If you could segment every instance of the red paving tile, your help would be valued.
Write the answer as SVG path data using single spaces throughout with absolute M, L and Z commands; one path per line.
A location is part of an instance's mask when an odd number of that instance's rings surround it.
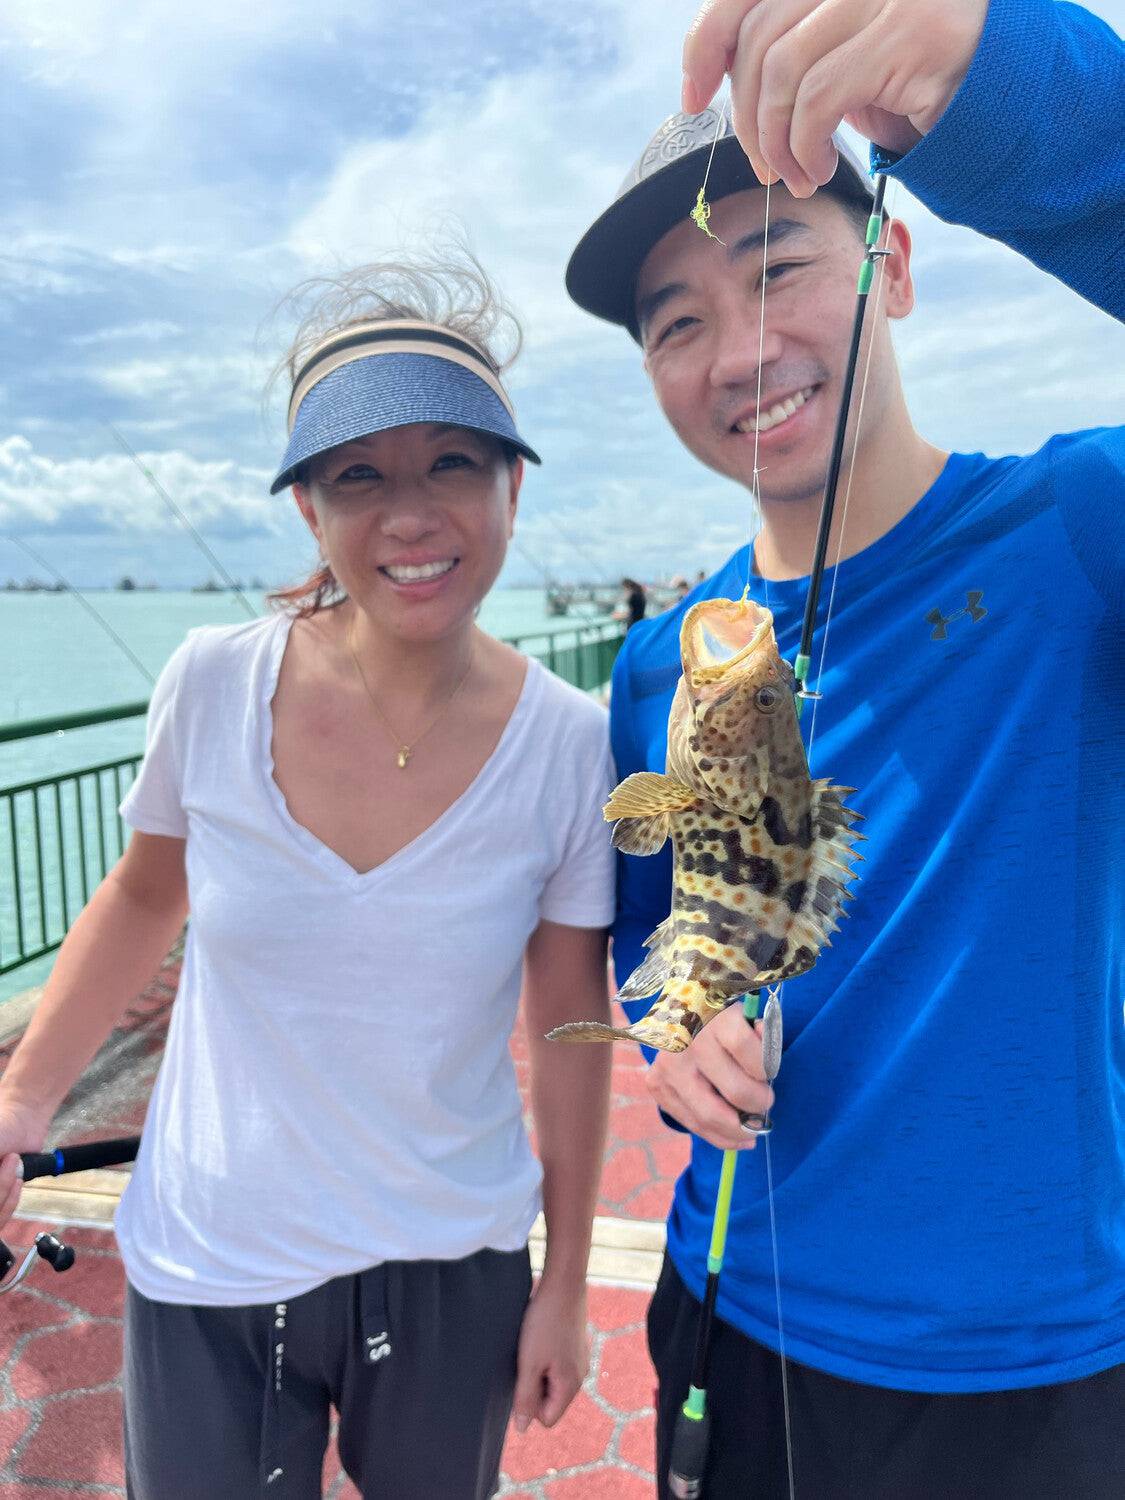
M 618 1139 L 641 1142 L 648 1141 L 654 1134 L 656 1128 L 667 1129 L 661 1121 L 655 1104 L 648 1100 L 616 1106 L 613 1112 L 613 1133 Z
M 558 1424 L 549 1431 L 536 1424 L 521 1436 L 513 1432 L 506 1443 L 502 1463 L 502 1472 L 511 1480 L 523 1482 L 560 1469 L 596 1463 L 605 1452 L 616 1427 L 615 1420 L 597 1406 L 586 1391 L 581 1391 Z
M 633 1325 L 643 1326 L 649 1300 L 648 1294 L 631 1289 L 598 1286 L 590 1291 L 589 1320 L 598 1329 L 609 1332 Z
M 666 1181 L 646 1183 L 639 1191 L 631 1194 L 621 1207 L 620 1214 L 624 1217 L 641 1220 L 664 1220 L 670 1207 L 672 1196 L 672 1184 Z
M 0 1484 L 0 1500 L 74 1500 L 75 1495 L 83 1493 L 70 1488 L 63 1490 L 16 1482 L 9 1484 Z M 108 1492 L 103 1490 L 97 1493 L 104 1495 Z M 113 1494 L 118 1492 L 111 1491 L 107 1493 Z
M 103 1230 L 113 1254 L 78 1253 L 81 1257 L 82 1275 L 78 1278 L 68 1271 L 49 1281 L 45 1277 L 39 1284 L 41 1290 L 60 1304 L 64 1303 L 80 1311 L 97 1316 L 121 1317 L 124 1311 L 125 1277 L 111 1234 Z M 79 1245 L 72 1233 L 68 1233 L 67 1244 Z
M 124 1478 L 120 1436 L 121 1426 L 121 1399 L 118 1391 L 90 1394 L 75 1394 L 57 1398 L 44 1406 L 42 1422 L 15 1465 L 18 1475 L 28 1478 L 106 1484 L 123 1486 Z M 35 1492 L 28 1490 L 27 1500 Z
M 9 1453 L 25 1434 L 32 1420 L 32 1413 L 25 1408 L 11 1407 L 0 1411 L 0 1453 Z
M 618 1456 L 623 1460 L 651 1472 L 654 1470 L 655 1458 L 654 1418 L 650 1416 L 629 1422 L 620 1431 L 617 1448 Z
M 608 1160 L 603 1171 L 601 1190 L 602 1201 L 614 1206 L 614 1211 L 620 1211 L 620 1205 L 639 1184 L 649 1179 L 650 1169 L 646 1155 L 640 1146 L 630 1145 L 618 1148 Z
M 122 1365 L 122 1335 L 120 1324 L 85 1322 L 60 1330 L 35 1335 L 29 1340 L 10 1375 L 12 1388 L 17 1398 L 23 1401 L 32 1401 L 59 1390 L 97 1387 L 115 1381 Z
M 614 1409 L 623 1414 L 632 1414 L 648 1406 L 655 1383 L 655 1377 L 642 1331 L 617 1333 L 608 1337 L 602 1351 L 601 1367 L 597 1380 L 597 1393 Z
M 548 1483 L 546 1487 L 547 1500 L 652 1500 L 654 1488 L 652 1478 L 638 1476 L 621 1467 L 613 1466 L 558 1479 Z

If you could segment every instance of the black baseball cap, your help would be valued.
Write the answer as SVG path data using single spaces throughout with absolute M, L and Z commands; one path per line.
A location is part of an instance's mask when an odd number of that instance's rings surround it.
M 711 204 L 732 193 L 761 187 L 735 134 L 727 113 L 711 107 L 698 114 L 677 113 L 665 120 L 627 176 L 611 206 L 586 231 L 571 256 L 565 277 L 568 294 L 584 310 L 625 328 L 639 341 L 635 312 L 635 288 L 640 269 L 649 252 L 666 233 L 689 216 L 706 175 L 706 198 Z M 875 194 L 869 175 L 839 133 L 832 136 L 839 157 L 835 174 L 824 190 L 862 206 L 869 206 Z

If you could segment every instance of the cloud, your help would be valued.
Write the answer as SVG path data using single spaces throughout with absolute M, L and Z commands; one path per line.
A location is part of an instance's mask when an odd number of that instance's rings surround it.
M 278 296 L 300 277 L 428 241 L 437 227 L 456 218 L 528 327 L 527 350 L 511 376 L 523 427 L 548 462 L 526 484 L 519 534 L 526 554 L 505 576 L 582 573 L 584 556 L 603 558 L 606 571 L 685 571 L 716 562 L 754 526 L 747 496 L 686 456 L 655 409 L 636 351 L 625 336 L 575 310 L 561 289 L 564 264 L 581 231 L 605 207 L 654 128 L 677 105 L 684 0 L 575 0 L 563 9 L 547 0 L 438 0 L 405 13 L 387 0 L 264 0 L 250 11 L 215 0 L 140 0 L 124 9 L 103 0 L 45 10 L 38 0 L 9 0 L 0 27 L 7 85 L 0 109 L 10 147 L 0 171 L 10 218 L 0 268 L 0 328 L 6 358 L 0 429 L 0 527 L 45 529 L 54 537 L 152 538 L 153 572 L 166 565 L 168 523 L 141 477 L 112 446 L 105 424 L 119 425 L 192 518 L 225 539 L 248 572 L 264 557 L 285 576 L 305 544 L 263 492 L 283 435 L 277 401 L 262 417 L 262 376 L 286 340 L 280 325 L 259 341 L 259 326 Z M 1120 420 L 1125 377 L 1115 325 L 1009 251 L 939 221 L 903 194 L 898 207 L 914 231 L 918 309 L 895 331 L 911 410 L 922 433 L 947 446 L 1021 452 L 1059 430 Z
M 17 435 L 0 442 L 0 529 L 9 534 L 38 534 L 55 530 L 73 533 L 112 532 L 147 535 L 155 540 L 180 528 L 137 465 L 124 454 L 58 461 L 37 451 L 29 438 Z M 246 471 L 229 461 L 202 462 L 174 449 L 137 455 L 197 528 L 212 536 L 236 538 L 277 534 L 281 523 L 281 510 L 268 494 L 262 471 Z

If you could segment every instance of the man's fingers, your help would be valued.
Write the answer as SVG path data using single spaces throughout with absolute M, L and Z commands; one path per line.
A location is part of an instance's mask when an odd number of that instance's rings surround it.
M 683 1067 L 670 1066 L 658 1074 L 658 1063 L 654 1063 L 648 1075 L 649 1088 L 659 1107 L 693 1133 L 721 1149 L 753 1147 L 753 1139 L 741 1131 L 737 1110 L 725 1101 L 698 1069 L 685 1057 L 674 1060 Z
M 732 113 L 736 121 L 735 131 L 759 180 L 764 183 L 769 175 L 776 182 L 777 172 L 772 174 L 758 135 L 758 103 L 761 95 L 763 61 L 795 28 L 799 28 L 816 5 L 817 0 L 775 0 L 769 5 L 756 6 L 746 14 L 739 28 L 736 54 L 730 64 Z
M 864 110 L 878 95 L 883 80 L 873 27 L 820 59 L 804 76 L 794 101 L 789 128 L 789 151 L 798 168 L 811 183 L 821 187 L 829 182 L 836 168 L 837 156 L 830 137 L 847 115 Z
M 748 9 L 756 8 L 761 0 L 705 0 L 688 30 L 683 49 L 683 70 L 684 74 L 683 109 L 690 113 L 699 113 L 710 102 L 719 86 L 737 46 L 740 27 Z
M 751 1022 L 746 1018 L 741 1006 L 731 1006 L 721 1019 L 722 1024 L 714 1027 L 715 1050 L 724 1054 L 744 1073 L 754 1080 L 765 1082 L 765 1075 L 762 1057 L 761 1021 Z M 710 1066 L 701 1059 L 701 1063 L 710 1074 Z
M 730 1053 L 720 1052 L 713 1060 L 707 1072 L 707 1081 L 715 1092 L 736 1111 L 763 1113 L 772 1105 L 772 1091 L 763 1078 L 751 1075 Z M 760 1049 L 756 1072 L 761 1073 Z

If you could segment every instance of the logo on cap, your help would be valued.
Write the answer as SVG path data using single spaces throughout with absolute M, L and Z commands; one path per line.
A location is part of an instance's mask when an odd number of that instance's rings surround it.
M 711 107 L 699 114 L 678 113 L 668 118 L 655 134 L 624 185 L 625 189 L 652 175 L 670 162 L 691 151 L 710 144 L 714 140 L 719 121 L 719 114 Z M 722 136 L 728 134 L 727 123 L 724 118 Z

